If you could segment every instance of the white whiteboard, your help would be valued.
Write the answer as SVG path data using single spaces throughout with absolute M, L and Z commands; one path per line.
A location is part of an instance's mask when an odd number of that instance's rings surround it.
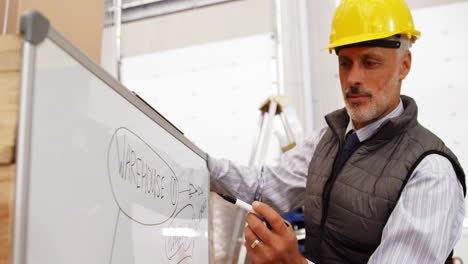
M 209 263 L 209 178 L 206 162 L 206 155 L 181 135 L 129 92 L 119 85 L 109 86 L 109 76 L 89 69 L 97 66 L 93 64 L 54 30 L 50 28 L 47 38 L 36 45 L 25 42 L 23 73 L 23 96 L 21 104 L 20 142 L 17 160 L 19 181 L 17 193 L 17 210 L 15 222 L 15 246 L 14 263 L 45 263 L 49 264 L 70 263 L 148 264 L 153 263 Z

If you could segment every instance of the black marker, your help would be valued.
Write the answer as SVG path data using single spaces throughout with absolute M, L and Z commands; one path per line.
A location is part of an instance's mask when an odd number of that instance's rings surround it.
M 261 217 L 258 213 L 254 211 L 251 205 L 241 200 L 234 197 L 232 197 L 228 195 L 217 193 L 220 196 L 227 201 L 243 209 L 260 217 Z M 287 227 L 289 227 L 289 225 L 286 221 L 284 222 Z M 267 226 L 271 229 L 268 223 L 267 222 Z M 265 222 L 266 224 L 266 221 Z
M 232 197 L 228 195 L 218 193 L 222 198 L 231 203 L 241 208 L 258 216 L 259 216 L 253 209 L 251 205 L 241 200 L 234 197 Z

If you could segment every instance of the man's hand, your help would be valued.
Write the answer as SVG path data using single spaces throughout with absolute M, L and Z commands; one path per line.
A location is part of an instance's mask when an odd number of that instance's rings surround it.
M 260 202 L 254 202 L 252 205 L 253 209 L 267 221 L 272 228 L 272 230 L 268 229 L 258 217 L 251 213 L 247 214 L 246 219 L 248 225 L 245 229 L 245 245 L 249 254 L 249 255 L 256 264 L 265 263 L 273 263 L 304 264 L 308 262 L 300 253 L 296 236 L 292 228 L 292 225 L 284 220 L 281 216 L 268 206 Z

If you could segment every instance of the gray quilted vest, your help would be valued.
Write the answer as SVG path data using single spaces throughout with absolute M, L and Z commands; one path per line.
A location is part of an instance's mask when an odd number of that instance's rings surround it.
M 386 120 L 370 138 L 360 143 L 344 164 L 340 171 L 334 172 L 332 170 L 337 154 L 344 144 L 344 134 L 348 124 L 349 118 L 344 108 L 325 116 L 329 127 L 318 144 L 309 167 L 305 198 L 306 240 L 305 245 L 306 257 L 318 264 L 327 263 L 366 263 L 379 244 L 384 226 L 393 210 L 410 175 L 422 159 L 427 155 L 436 153 L 446 157 L 450 160 L 466 194 L 465 178 L 464 173 L 456 157 L 439 138 L 419 124 L 417 120 L 417 105 L 411 97 L 401 96 L 405 111 L 398 117 Z

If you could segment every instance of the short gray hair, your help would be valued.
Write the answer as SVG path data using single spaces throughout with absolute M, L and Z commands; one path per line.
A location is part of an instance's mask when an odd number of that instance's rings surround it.
M 412 45 L 413 41 L 403 34 L 397 34 L 399 35 L 394 35 L 390 37 L 389 37 L 385 39 L 399 41 L 401 44 L 399 50 L 400 57 L 401 56 L 402 56 L 408 51 L 409 51 Z

